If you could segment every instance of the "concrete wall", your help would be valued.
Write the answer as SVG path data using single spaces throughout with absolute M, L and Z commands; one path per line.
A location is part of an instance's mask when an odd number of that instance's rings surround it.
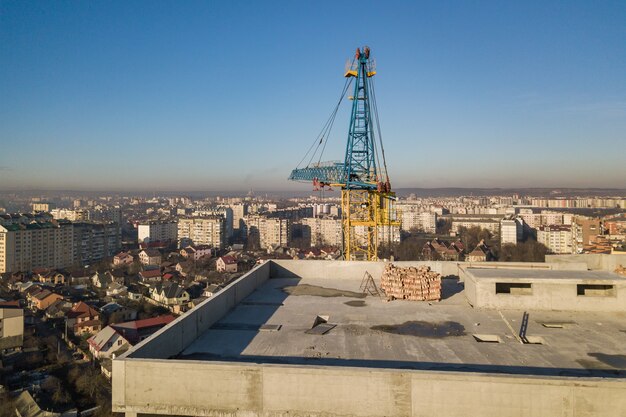
M 605 280 L 547 279 L 542 278 L 514 279 L 509 278 L 495 279 L 476 278 L 465 270 L 461 270 L 461 274 L 465 283 L 464 292 L 469 303 L 475 308 L 500 309 L 513 309 L 575 311 L 614 312 L 626 312 L 626 281 Z M 615 286 L 615 296 L 587 296 L 577 295 L 577 284 L 603 284 Z M 496 282 L 523 282 L 532 284 L 532 295 L 503 294 L 496 294 Z
M 623 416 L 626 409 L 626 381 L 618 379 L 548 377 L 534 377 L 472 373 L 330 367 L 219 363 L 203 361 L 153 360 L 126 360 L 113 361 L 113 412 L 126 412 L 127 416 L 144 413 L 206 416 L 319 416 L 383 416 L 466 417 L 470 415 L 488 417 L 524 416 L 529 417 L 562 416 L 568 417 L 599 416 Z
M 305 261 L 287 260 L 277 260 L 271 262 L 271 277 L 289 277 L 316 278 L 330 276 L 337 278 L 361 278 L 367 270 L 376 280 L 380 277 L 385 266 L 385 262 L 343 261 L 309 260 Z M 504 262 L 472 262 L 436 261 L 396 261 L 394 265 L 405 267 L 425 265 L 444 276 L 460 276 L 460 268 L 467 267 L 494 268 L 537 269 L 558 270 L 587 270 L 587 265 L 583 262 L 574 262 L 550 264 L 546 263 Z
M 178 354 L 183 350 L 200 335 L 226 314 L 270 277 L 270 264 L 266 263 L 258 266 L 188 312 L 160 330 L 119 357 L 146 358 L 168 358 Z
M 24 326 L 24 318 L 23 309 L 19 308 L 0 308 L 0 349 L 6 349 L 20 347 L 23 345 Z
M 589 270 L 602 270 L 610 272 L 614 272 L 619 265 L 626 267 L 626 254 L 577 254 L 575 255 L 546 255 L 546 262 L 557 264 L 567 264 L 584 262 Z

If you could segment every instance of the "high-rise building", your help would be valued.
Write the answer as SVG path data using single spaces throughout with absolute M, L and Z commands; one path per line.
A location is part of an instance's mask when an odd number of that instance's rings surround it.
M 138 241 L 141 243 L 147 243 L 159 241 L 162 242 L 176 242 L 178 239 L 178 223 L 173 220 L 151 220 L 153 221 L 143 222 L 138 225 Z
M 287 219 L 274 218 L 270 218 L 260 215 L 249 215 L 244 218 L 248 239 L 249 242 L 257 243 L 261 249 L 265 249 L 278 246 L 289 246 L 291 235 L 291 220 Z
M 51 209 L 50 213 L 54 219 L 64 219 L 72 221 L 85 221 L 89 220 L 89 214 L 88 210 L 74 209 Z
M 312 247 L 325 246 L 342 247 L 342 228 L 341 219 L 333 218 L 326 218 L 312 217 L 302 219 L 303 231 L 303 236 L 306 240 L 310 240 L 310 244 Z
M 221 206 L 208 209 L 197 210 L 194 212 L 194 216 L 200 216 L 198 217 L 207 216 L 220 216 L 224 218 L 225 222 L 225 226 L 226 238 L 229 239 L 233 236 L 233 214 L 234 212 L 232 208 L 228 206 Z
M 35 268 L 61 268 L 70 266 L 73 262 L 73 225 L 67 221 L 43 221 L 45 222 L 21 223 L 9 224 L 0 226 L 0 273 L 8 272 L 29 271 Z
M 546 246 L 551 253 L 558 254 L 569 254 L 573 253 L 572 227 L 564 225 L 546 225 L 544 226 L 540 226 L 537 230 L 537 241 Z
M 185 246 L 189 244 L 199 245 L 206 244 L 220 249 L 226 247 L 226 222 L 223 216 L 208 216 L 206 217 L 196 217 L 180 218 L 178 222 L 178 240 L 180 246 Z
M 48 202 L 35 202 L 32 204 L 33 212 L 48 212 L 55 207 L 54 206 L 53 204 Z
M 229 206 L 233 211 L 233 230 L 235 234 L 241 234 L 242 228 L 244 228 L 243 219 L 248 213 L 248 205 L 243 203 L 238 204 L 233 204 Z
M 578 216 L 573 219 L 572 228 L 573 249 L 575 253 L 582 253 L 585 246 L 590 245 L 597 235 L 601 234 L 601 228 L 600 219 L 596 218 L 587 218 L 580 216 Z
M 500 225 L 500 239 L 501 245 L 508 244 L 517 244 L 523 237 L 523 221 L 519 218 L 512 217 L 508 217 L 501 220 Z
M 73 224 L 74 256 L 74 263 L 84 265 L 100 261 L 106 258 L 112 257 L 121 250 L 121 230 L 117 222 L 103 222 L 99 223 L 89 222 L 78 222 Z
M 413 210 L 409 209 L 405 210 L 403 209 L 411 206 L 403 206 L 401 213 L 402 217 L 402 221 L 401 225 L 402 229 L 408 231 L 413 229 L 422 231 L 428 233 L 436 233 L 436 228 L 437 216 L 435 213 L 425 212 L 421 212 L 417 210 Z

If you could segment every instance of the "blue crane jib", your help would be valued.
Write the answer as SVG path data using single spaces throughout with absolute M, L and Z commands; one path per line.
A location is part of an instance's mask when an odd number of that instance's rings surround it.
M 366 47 L 362 49 L 357 48 L 355 56 L 345 73 L 345 77 L 348 78 L 342 97 L 348 89 L 350 81 L 354 81 L 352 100 L 350 123 L 344 161 L 309 163 L 305 168 L 295 168 L 288 179 L 296 181 L 312 181 L 316 187 L 333 185 L 340 186 L 344 189 L 362 189 L 389 192 L 391 189 L 384 164 L 384 152 L 381 141 L 379 151 L 375 135 L 374 122 L 377 115 L 371 77 L 376 74 L 373 63 L 370 59 L 370 49 Z M 336 108 L 329 123 L 331 127 L 337 110 Z M 382 159 L 383 170 L 378 162 Z M 383 151 L 382 158 L 377 154 Z M 318 146 L 322 144 L 321 139 Z

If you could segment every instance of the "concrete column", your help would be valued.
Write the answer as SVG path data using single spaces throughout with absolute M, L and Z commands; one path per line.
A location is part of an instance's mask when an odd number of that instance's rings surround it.
M 138 414 L 136 412 L 132 412 L 126 411 L 125 413 L 125 417 L 138 417 Z

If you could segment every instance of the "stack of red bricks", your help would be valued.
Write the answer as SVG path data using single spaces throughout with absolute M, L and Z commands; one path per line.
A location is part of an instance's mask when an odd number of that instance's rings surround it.
M 401 299 L 417 301 L 439 301 L 441 298 L 441 275 L 431 270 L 429 266 L 409 267 L 404 268 L 396 266 L 389 262 L 385 267 L 381 279 L 381 288 L 389 299 Z

